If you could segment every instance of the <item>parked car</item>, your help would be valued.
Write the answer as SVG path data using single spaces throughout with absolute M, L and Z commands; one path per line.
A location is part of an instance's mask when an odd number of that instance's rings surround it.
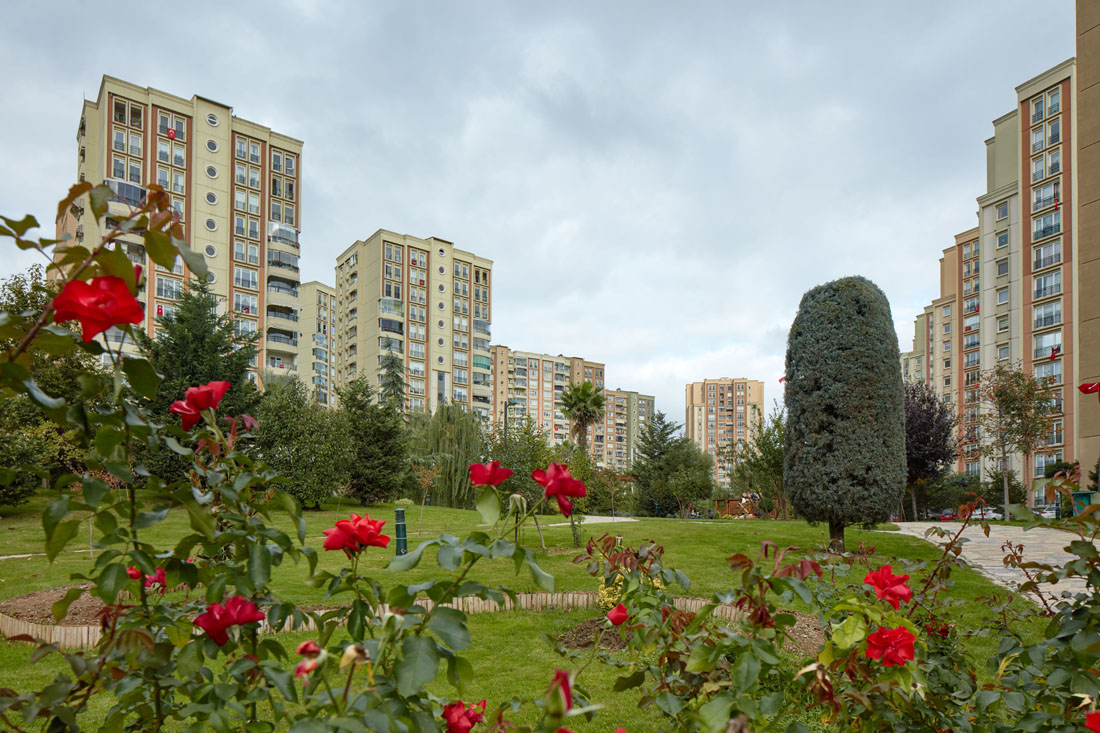
M 983 507 L 979 507 L 974 510 L 972 518 L 976 520 L 1003 520 L 1004 518 L 1003 513 L 994 508 L 987 506 Z
M 954 521 L 958 519 L 956 509 L 945 509 L 940 513 L 939 517 L 939 521 Z
M 1044 518 L 1052 519 L 1056 518 L 1056 506 L 1052 504 L 1041 508 L 1036 513 L 1040 516 Z

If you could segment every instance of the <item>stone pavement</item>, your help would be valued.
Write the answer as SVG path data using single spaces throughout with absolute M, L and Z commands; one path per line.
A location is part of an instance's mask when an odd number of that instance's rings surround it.
M 1021 569 L 1004 567 L 1003 559 L 1005 552 L 1001 547 L 1010 540 L 1017 546 L 1024 545 L 1024 562 L 1030 561 L 1061 565 L 1075 557 L 1063 549 L 1072 541 L 1079 538 L 1073 533 L 1042 527 L 1025 530 L 1018 526 L 1005 526 L 990 524 L 990 535 L 986 537 L 980 525 L 969 525 L 962 536 L 969 541 L 962 544 L 962 558 L 977 570 L 995 582 L 1014 591 L 1027 579 Z M 946 539 L 925 536 L 926 531 L 933 526 L 939 526 L 954 533 L 958 530 L 959 522 L 901 522 L 896 525 L 902 533 L 924 539 L 935 544 L 942 544 Z M 1075 579 L 1045 586 L 1044 592 L 1049 596 L 1056 597 L 1066 590 L 1082 591 L 1086 588 L 1083 579 Z
M 587 515 L 583 517 L 582 524 L 612 523 L 633 522 L 639 521 L 637 519 L 630 517 L 607 516 L 599 515 Z M 545 525 L 551 527 L 566 526 L 570 526 L 570 522 L 559 522 Z

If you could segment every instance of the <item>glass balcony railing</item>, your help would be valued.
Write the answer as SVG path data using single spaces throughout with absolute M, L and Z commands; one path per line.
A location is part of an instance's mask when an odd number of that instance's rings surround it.
M 1061 284 L 1054 285 L 1043 287 L 1037 287 L 1034 292 L 1034 299 L 1039 299 L 1062 293 L 1061 292 Z
M 278 222 L 270 221 L 268 227 L 268 237 L 274 241 L 290 245 L 295 247 L 299 247 L 298 232 L 296 228 Z
M 1034 359 L 1050 359 L 1052 355 L 1056 356 L 1060 355 L 1061 349 L 1061 344 L 1057 344 L 1050 346 L 1037 346 L 1034 351 Z
M 1035 227 L 1033 230 L 1033 240 L 1041 239 L 1061 232 L 1061 224 L 1051 225 L 1039 227 Z
M 1044 328 L 1060 324 L 1062 322 L 1062 318 L 1061 314 L 1055 314 L 1046 316 L 1036 317 L 1033 322 L 1033 328 L 1036 329 Z
M 295 298 L 298 298 L 298 289 L 290 287 L 277 282 L 269 282 L 267 286 L 267 290 L 269 293 L 273 293 Z
M 298 322 L 299 318 L 297 314 L 292 312 L 289 313 L 270 309 L 267 312 L 267 317 L 270 318 L 287 320 L 293 322 Z
M 140 207 L 147 194 L 147 190 L 140 186 L 118 180 L 108 179 L 106 183 L 113 193 L 112 200 L 114 200 L 135 207 Z
M 297 347 L 299 341 L 295 338 L 269 333 L 267 336 L 267 341 L 280 344 Z
M 1036 270 L 1048 267 L 1061 262 L 1061 254 L 1056 254 L 1043 257 L 1038 257 L 1033 260 L 1033 269 Z
M 402 301 L 391 298 L 379 298 L 379 309 L 381 314 L 394 315 L 402 317 L 404 313 Z

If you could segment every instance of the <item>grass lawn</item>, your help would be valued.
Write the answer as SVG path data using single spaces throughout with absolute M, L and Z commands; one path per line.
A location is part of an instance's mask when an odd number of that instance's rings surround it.
M 810 526 L 806 522 L 645 519 L 637 522 L 592 525 L 581 534 L 621 533 L 628 545 L 651 539 L 665 547 L 665 566 L 684 570 L 692 580 L 689 595 L 704 596 L 729 587 L 735 580 L 724 559 L 738 551 L 755 558 L 763 541 L 811 550 L 827 543 L 827 528 Z M 555 667 L 565 665 L 539 638 L 539 630 L 559 634 L 590 616 L 582 611 L 546 613 L 514 612 L 471 616 L 474 645 L 463 654 L 472 660 L 477 678 L 465 699 L 488 698 L 490 706 L 514 696 L 535 695 L 545 689 Z M 41 556 L 0 561 L 0 601 L 32 591 L 71 584 L 70 574 L 89 569 L 88 535 L 84 529 L 69 548 L 84 551 L 63 553 L 52 566 Z M 637 710 L 638 692 L 614 694 L 610 688 L 616 672 L 594 663 L 582 680 L 594 700 L 609 706 L 591 725 L 577 724 L 576 730 L 611 730 L 611 720 L 632 730 L 654 730 L 661 718 L 651 710 Z M 548 516 L 541 521 L 550 554 L 539 553 L 538 563 L 555 578 L 555 590 L 595 590 L 598 583 L 573 562 L 570 527 L 546 527 L 562 518 Z M 885 564 L 896 556 L 933 564 L 941 552 L 929 543 L 895 532 L 849 528 L 845 536 L 850 550 L 862 543 L 875 547 L 873 564 Z M 41 552 L 42 536 L 39 514 L 50 497 L 41 497 L 16 510 L 0 511 L 1 555 Z M 43 688 L 64 666 L 53 659 L 29 666 L 30 647 L 0 642 L 0 686 L 23 690 Z M 962 629 L 977 629 L 986 623 L 986 608 L 979 598 L 1003 591 L 975 571 L 967 569 L 954 573 L 951 595 L 967 603 L 957 607 L 953 621 Z M 476 512 L 433 507 L 424 510 L 422 534 L 418 535 L 420 507 L 407 507 L 409 548 L 444 531 L 460 536 L 478 525 Z M 416 569 L 398 574 L 383 570 L 393 553 L 393 543 L 387 551 L 369 550 L 366 566 L 375 569 L 381 585 L 412 584 L 429 578 L 450 576 L 427 555 Z M 307 567 L 291 565 L 276 568 L 272 585 L 280 596 L 300 604 L 321 602 L 322 592 L 307 585 Z M 481 562 L 471 576 L 487 584 L 502 584 L 520 592 L 539 590 L 525 569 L 517 576 L 510 561 Z M 333 503 L 306 515 L 308 541 L 320 549 L 323 530 L 358 507 Z M 188 527 L 182 512 L 171 512 L 165 521 L 141 533 L 144 539 L 168 550 Z M 996 638 L 969 639 L 967 650 L 976 661 L 989 658 L 995 650 Z M 320 566 L 335 571 L 345 563 L 344 554 L 321 551 Z M 394 505 L 370 507 L 371 516 L 392 522 Z M 521 543 L 538 549 L 538 534 L 531 526 L 521 534 Z M 98 699 L 92 717 L 102 714 L 112 702 Z M 454 695 L 447 684 L 437 681 L 435 691 L 442 695 Z M 290 634 L 295 644 L 306 636 Z M 392 535 L 392 523 L 384 530 Z M 816 718 L 808 714 L 807 725 Z

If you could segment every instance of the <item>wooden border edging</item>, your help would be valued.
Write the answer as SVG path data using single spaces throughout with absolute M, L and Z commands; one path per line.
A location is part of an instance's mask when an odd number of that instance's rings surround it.
M 598 593 L 591 591 L 550 592 L 516 593 L 516 604 L 507 596 L 502 604 L 475 597 L 463 597 L 443 605 L 471 614 L 516 610 L 542 611 L 560 609 L 591 609 L 597 607 Z M 0 613 L 0 634 L 9 639 L 15 636 L 26 635 L 45 643 L 53 643 L 64 649 L 88 649 L 97 645 L 102 633 L 99 625 L 69 626 L 39 624 L 20 620 Z M 677 609 L 696 613 L 710 601 L 702 598 L 688 597 L 675 597 L 674 602 Z M 722 620 L 734 621 L 743 614 L 729 603 L 716 606 L 712 615 Z M 293 630 L 315 630 L 316 626 L 311 618 L 305 624 Z M 430 599 L 421 599 L 418 604 L 430 610 L 435 605 Z M 265 619 L 260 625 L 261 633 L 271 633 L 273 630 Z M 386 613 L 391 609 L 383 604 L 381 612 Z

